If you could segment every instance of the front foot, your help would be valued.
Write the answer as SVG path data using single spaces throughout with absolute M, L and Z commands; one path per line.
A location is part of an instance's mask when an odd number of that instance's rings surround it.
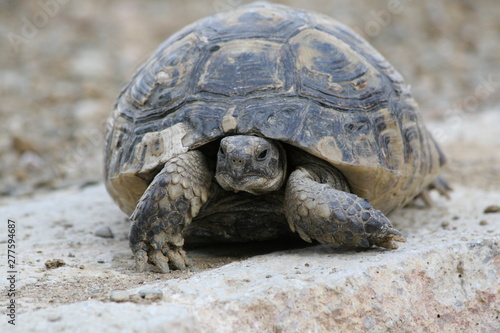
M 202 153 L 195 151 L 191 151 L 168 161 L 163 168 L 152 181 L 139 201 L 136 208 L 131 217 L 132 223 L 129 238 L 130 245 L 135 258 L 136 267 L 139 272 L 144 271 L 148 262 L 158 267 L 162 273 L 168 273 L 172 269 L 184 270 L 191 266 L 191 263 L 182 247 L 184 243 L 182 233 L 185 228 L 199 212 L 202 206 L 208 199 L 209 190 L 211 183 L 212 175 Z
M 299 168 L 290 175 L 285 196 L 285 211 L 291 229 L 299 233 L 300 237 L 309 242 L 314 238 L 322 243 L 328 243 L 339 246 L 368 248 L 373 245 L 391 249 L 397 248 L 395 241 L 406 242 L 405 238 L 400 232 L 393 228 L 390 222 L 382 212 L 373 208 L 368 201 L 348 192 L 337 190 L 328 184 L 323 184 L 315 180 L 314 175 L 304 168 Z
M 174 270 L 184 270 L 193 266 L 182 246 L 175 245 L 167 240 L 167 233 L 163 232 L 161 234 L 153 235 L 150 240 L 146 240 L 135 242 L 132 246 L 132 239 L 131 241 L 132 249 L 134 256 L 137 271 L 141 272 L 145 271 L 147 263 L 157 266 L 162 273 L 169 273 L 171 269 Z M 181 243 L 184 240 L 180 237 Z

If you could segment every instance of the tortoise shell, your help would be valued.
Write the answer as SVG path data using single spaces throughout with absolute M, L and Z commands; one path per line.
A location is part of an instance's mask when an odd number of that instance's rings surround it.
M 262 136 L 291 145 L 328 162 L 340 170 L 347 179 L 353 193 L 369 200 L 372 205 L 386 214 L 410 201 L 431 183 L 444 163 L 444 156 L 424 125 L 417 111 L 417 106 L 401 76 L 378 52 L 350 29 L 327 16 L 267 3 L 256 3 L 209 16 L 186 27 L 166 40 L 137 72 L 121 93 L 108 123 L 105 154 L 105 173 L 107 189 L 123 211 L 130 214 L 151 180 L 166 161 L 178 155 L 229 135 L 242 134 Z

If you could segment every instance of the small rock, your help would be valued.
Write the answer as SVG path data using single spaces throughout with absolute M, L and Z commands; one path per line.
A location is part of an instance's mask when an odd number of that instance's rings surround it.
M 97 260 L 97 264 L 98 263 L 102 264 L 106 262 L 102 259 L 98 259 L 100 260 Z
M 163 294 L 162 290 L 150 288 L 146 289 L 143 289 L 139 291 L 139 295 L 142 299 L 155 301 L 156 300 L 161 300 L 163 296 Z
M 445 228 L 449 227 L 450 223 L 449 221 L 444 221 L 441 223 L 441 227 Z
M 493 213 L 497 213 L 500 212 L 500 206 L 496 205 L 491 205 L 487 207 L 486 207 L 484 211 L 485 214 Z
M 105 238 L 114 238 L 114 235 L 112 231 L 109 227 L 103 227 L 96 229 L 94 234 L 96 235 L 94 236 Z
M 128 291 L 113 291 L 110 296 L 110 300 L 114 302 L 125 302 L 130 300 L 130 295 Z
M 488 222 L 485 220 L 481 220 L 479 223 L 479 225 L 484 226 L 488 225 Z
M 35 146 L 33 142 L 29 141 L 21 136 L 14 135 L 11 139 L 11 145 L 13 149 L 17 152 L 21 154 L 23 154 L 26 152 L 32 152 L 37 153 L 40 151 Z
M 53 269 L 61 267 L 66 265 L 66 263 L 61 259 L 52 259 L 54 260 L 49 260 L 45 262 L 45 267 L 48 269 Z
M 49 320 L 47 321 L 53 322 L 61 320 L 61 318 L 62 318 L 60 314 L 54 313 L 50 313 L 52 314 L 49 314 L 47 318 Z
M 30 151 L 27 151 L 23 153 L 19 159 L 19 164 L 22 169 L 29 170 L 34 170 L 42 168 L 44 165 L 44 161 L 39 155 L 35 153 Z

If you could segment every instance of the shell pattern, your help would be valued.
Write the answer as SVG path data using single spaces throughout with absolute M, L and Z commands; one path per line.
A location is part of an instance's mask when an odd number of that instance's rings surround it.
M 388 213 L 405 204 L 430 184 L 444 163 L 444 157 L 436 143 L 423 125 L 414 100 L 399 73 L 371 46 L 347 27 L 324 15 L 266 3 L 257 3 L 209 16 L 186 27 L 165 41 L 139 70 L 121 93 L 108 123 L 105 160 L 107 189 L 124 212 L 130 213 L 156 172 L 170 158 L 227 135 L 242 134 L 260 135 L 295 146 L 334 165 L 344 173 L 354 193 L 369 200 L 374 207 Z

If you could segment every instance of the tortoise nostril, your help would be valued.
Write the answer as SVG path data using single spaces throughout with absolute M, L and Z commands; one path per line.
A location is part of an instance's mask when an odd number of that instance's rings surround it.
M 232 158 L 231 160 L 233 164 L 241 165 L 243 164 L 243 160 L 238 158 Z

